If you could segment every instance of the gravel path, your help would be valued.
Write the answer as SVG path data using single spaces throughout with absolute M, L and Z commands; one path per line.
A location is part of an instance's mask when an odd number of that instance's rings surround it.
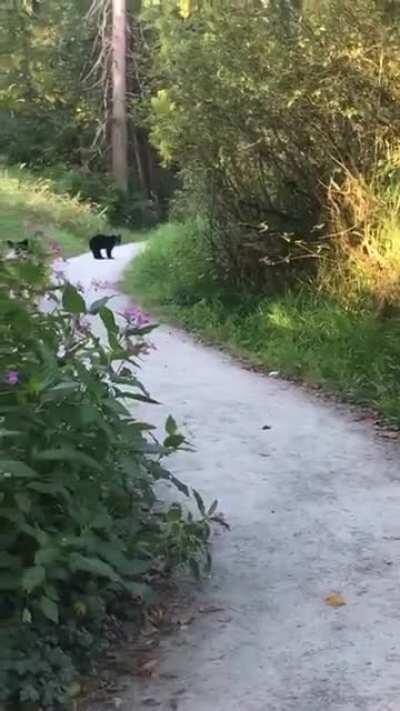
M 355 420 L 345 409 L 322 402 L 296 386 L 245 370 L 229 357 L 197 343 L 180 331 L 162 326 L 152 338 L 159 349 L 146 360 L 141 377 L 154 396 L 165 404 L 142 413 L 160 424 L 171 411 L 197 449 L 195 453 L 180 453 L 172 463 L 173 469 L 183 480 L 197 488 L 209 502 L 216 497 L 233 531 L 216 536 L 213 548 L 214 566 L 212 578 L 195 593 L 197 605 L 220 610 L 200 615 L 178 634 L 162 641 L 160 678 L 133 682 L 118 704 L 121 711 L 144 711 L 152 709 L 187 711 L 400 711 L 400 495 L 399 448 L 395 442 L 381 442 L 369 425 Z M 92 279 L 116 281 L 139 246 L 127 245 L 115 250 L 115 262 L 93 260 L 89 254 L 70 260 L 67 270 L 71 279 L 88 285 Z M 339 593 L 347 604 L 336 608 L 327 604 L 326 597 Z M 127 301 L 123 296 L 112 302 L 118 310 Z

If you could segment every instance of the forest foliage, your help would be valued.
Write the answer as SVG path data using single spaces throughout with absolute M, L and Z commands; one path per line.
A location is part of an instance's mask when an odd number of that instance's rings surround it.
M 328 3 L 311 3 L 301 11 L 287 3 L 263 2 L 241 3 L 222 0 L 218 4 L 203 2 L 200 9 L 183 18 L 170 11 L 157 20 L 160 42 L 156 62 L 158 89 L 151 101 L 151 136 L 165 161 L 179 163 L 183 178 L 182 213 L 199 212 L 210 221 L 210 238 L 216 264 L 222 278 L 258 288 L 281 286 L 299 275 L 315 273 L 325 252 L 337 259 L 351 247 L 361 252 L 370 249 L 371 231 L 381 229 L 384 217 L 395 220 L 399 197 L 400 61 L 399 24 L 388 20 L 388 15 L 372 0 L 334 0 Z
M 400 291 L 400 2 L 391 0 L 127 0 L 127 107 L 129 190 L 117 189 L 112 171 L 112 0 L 5 0 L 0 9 L 0 163 L 30 167 L 36 187 L 30 192 L 13 171 L 3 173 L 4 238 L 26 237 L 37 219 L 82 238 L 108 220 L 147 227 L 168 216 L 180 224 L 163 227 L 137 263 L 133 284 L 176 311 L 188 326 L 257 357 L 257 362 L 329 386 L 364 403 L 371 403 L 399 423 L 398 315 Z M 207 551 L 210 519 L 215 518 L 215 505 L 208 512 L 196 492 L 200 515 L 195 519 L 178 504 L 160 508 L 154 491 L 157 480 L 166 478 L 185 494 L 190 492 L 161 465 L 161 458 L 185 443 L 170 417 L 164 443 L 154 440 L 151 427 L 134 418 L 123 402 L 150 400 L 136 376 L 137 357 L 146 350 L 146 332 L 136 310 L 117 324 L 105 298 L 90 306 L 63 278 L 49 290 L 46 259 L 38 253 L 6 265 L 0 272 L 0 404 L 2 445 L 0 467 L 0 618 L 5 636 L 0 645 L 0 701 L 65 708 L 75 691 L 74 680 L 103 643 L 102 630 L 113 611 L 141 613 L 157 574 L 185 563 L 196 572 Z M 103 322 L 108 341 L 105 345 L 89 328 L 93 319 Z M 55 311 L 42 312 L 36 307 L 43 294 L 54 301 Z M 72 202 L 52 194 L 55 186 L 75 197 Z M 85 205 L 88 199 L 104 208 L 100 216 Z M 26 226 L 15 216 L 15 210 L 29 214 Z

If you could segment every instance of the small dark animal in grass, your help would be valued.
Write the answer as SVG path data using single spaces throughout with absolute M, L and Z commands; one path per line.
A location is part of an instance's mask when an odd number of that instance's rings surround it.
M 95 259 L 103 259 L 102 250 L 106 250 L 107 258 L 109 259 L 113 259 L 112 255 L 112 251 L 114 247 L 121 244 L 121 235 L 111 235 L 97 234 L 90 239 L 89 244 L 91 250 Z

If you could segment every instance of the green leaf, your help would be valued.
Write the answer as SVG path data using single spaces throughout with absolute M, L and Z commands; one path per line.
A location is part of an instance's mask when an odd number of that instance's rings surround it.
M 58 605 L 52 600 L 48 596 L 43 595 L 40 600 L 39 605 L 42 612 L 47 619 L 56 624 L 58 624 L 59 620 Z
M 52 547 L 43 547 L 38 550 L 35 555 L 35 559 L 34 560 L 36 565 L 41 565 L 46 566 L 54 563 L 57 559 L 59 555 L 59 549 Z
M 215 500 L 210 507 L 208 511 L 208 516 L 212 516 L 216 511 L 218 506 L 218 500 Z
M 146 403 L 151 404 L 156 404 L 156 405 L 160 404 L 159 402 L 146 395 L 142 395 L 137 393 L 133 393 L 128 391 L 120 391 L 119 388 L 116 392 L 116 395 L 124 399 L 132 399 L 137 401 Z
M 103 467 L 92 457 L 72 447 L 67 447 L 45 450 L 34 454 L 35 459 L 39 461 L 48 461 L 75 462 L 82 465 L 97 471 L 101 472 Z
M 83 426 L 88 426 L 96 422 L 99 418 L 99 414 L 97 410 L 94 406 L 88 405 L 82 405 L 79 409 L 79 415 L 80 421 Z
M 185 437 L 179 434 L 169 435 L 163 442 L 164 447 L 169 448 L 176 450 L 177 449 L 185 442 Z
M 190 492 L 188 486 L 183 483 L 169 471 L 163 467 L 157 462 L 152 462 L 150 466 L 150 470 L 156 480 L 161 479 L 169 481 L 182 493 L 187 497 L 190 497 Z
M 16 493 L 14 497 L 18 507 L 23 513 L 29 513 L 32 504 L 30 496 L 26 493 L 20 492 L 21 493 Z
M 118 326 L 117 326 L 113 312 L 107 307 L 104 306 L 99 309 L 99 314 L 107 331 L 109 335 L 112 334 L 116 335 L 119 331 Z
M 136 421 L 134 422 L 129 424 L 129 427 L 135 430 L 140 431 L 148 431 L 155 430 L 156 426 L 155 425 L 151 425 L 147 423 Z
M 193 489 L 193 495 L 195 499 L 200 512 L 202 516 L 206 516 L 206 512 L 204 503 L 202 498 L 198 492 L 197 490 Z
M 45 393 L 45 399 L 56 399 L 59 397 L 61 398 L 66 395 L 74 391 L 79 390 L 80 386 L 80 382 L 69 381 L 71 382 L 64 382 L 60 383 L 55 386 L 48 389 Z
M 37 475 L 35 471 L 30 467 L 23 462 L 15 460 L 0 460 L 0 473 L 3 478 L 9 478 L 13 477 L 22 478 L 35 478 Z
M 167 434 L 172 435 L 176 434 L 177 430 L 178 429 L 177 424 L 173 417 L 169 415 L 166 421 L 165 428 Z
M 19 436 L 25 433 L 22 432 L 17 430 L 12 430 L 0 429 L 0 438 L 11 437 Z
M 92 303 L 89 309 L 89 313 L 95 315 L 104 307 L 105 307 L 108 302 L 112 297 L 110 296 L 105 296 L 97 300 Z
M 63 289 L 62 302 L 63 308 L 70 313 L 78 315 L 86 313 L 86 308 L 84 300 L 75 287 L 71 284 L 66 284 Z
M 54 482 L 44 482 L 38 481 L 27 484 L 27 488 L 38 493 L 44 494 L 48 494 L 56 496 L 60 495 L 69 501 L 71 498 L 69 491 L 60 483 Z
M 72 572 L 85 572 L 95 576 L 104 577 L 114 582 L 119 582 L 119 577 L 113 568 L 99 558 L 91 558 L 83 556 L 77 553 L 73 553 L 69 559 L 69 564 Z
M 42 566 L 33 566 L 25 571 L 22 578 L 22 586 L 24 590 L 28 593 L 30 593 L 38 587 L 44 583 L 45 579 L 45 568 Z

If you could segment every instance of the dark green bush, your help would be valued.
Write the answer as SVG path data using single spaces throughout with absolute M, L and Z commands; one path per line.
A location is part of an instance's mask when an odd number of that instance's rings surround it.
M 76 671 L 86 667 L 101 642 L 101 631 L 108 614 L 123 605 L 139 610 L 151 597 L 152 569 L 167 570 L 187 564 L 197 573 L 203 561 L 209 566 L 207 547 L 210 518 L 196 492 L 201 516 L 195 517 L 178 503 L 166 506 L 158 502 L 154 486 L 160 478 L 173 482 L 184 495 L 191 492 L 163 467 L 161 459 L 185 444 L 171 416 L 166 423 L 166 440 L 161 444 L 154 438 L 151 426 L 136 419 L 127 405 L 153 401 L 136 377 L 137 357 L 147 349 L 145 338 L 152 328 L 137 309 L 128 310 L 118 324 L 104 297 L 87 308 L 80 292 L 61 278 L 50 288 L 46 287 L 48 275 L 42 259 L 32 258 L 3 262 L 0 274 L 0 627 L 0 702 L 26 703 L 65 708 L 74 689 Z M 105 336 L 101 339 L 92 333 L 92 325 L 95 320 L 103 324 Z

